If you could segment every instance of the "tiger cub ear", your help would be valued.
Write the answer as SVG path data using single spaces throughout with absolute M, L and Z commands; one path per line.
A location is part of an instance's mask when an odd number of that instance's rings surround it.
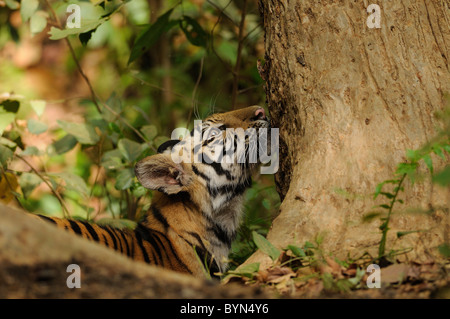
M 163 192 L 169 195 L 178 193 L 181 191 L 186 191 L 188 186 L 192 180 L 192 176 L 186 169 L 183 163 L 175 163 L 169 154 L 157 154 L 144 158 L 135 165 L 135 174 L 140 183 L 146 188 Z

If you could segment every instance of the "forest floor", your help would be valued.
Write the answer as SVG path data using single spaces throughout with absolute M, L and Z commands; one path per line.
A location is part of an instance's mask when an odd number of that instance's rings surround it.
M 275 265 L 268 269 L 244 275 L 230 275 L 224 279 L 223 283 L 238 282 L 249 286 L 262 288 L 266 293 L 285 298 L 342 298 L 385 299 L 450 299 L 450 262 L 421 264 L 413 263 L 397 263 L 389 265 L 380 269 L 378 278 L 380 282 L 379 288 L 368 288 L 368 282 L 374 282 L 373 272 L 366 272 L 366 268 L 356 264 L 344 266 L 327 257 L 323 262 L 305 267 L 296 267 L 288 264 L 282 265 Z

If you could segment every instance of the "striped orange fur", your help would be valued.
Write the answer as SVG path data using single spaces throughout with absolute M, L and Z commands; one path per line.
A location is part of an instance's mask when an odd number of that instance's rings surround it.
M 240 162 L 225 163 L 225 161 L 199 162 L 192 161 L 178 162 L 173 160 L 173 154 L 184 150 L 184 155 L 197 156 L 201 151 L 212 156 L 206 149 L 221 139 L 231 138 L 234 142 L 238 137 L 245 141 L 245 146 L 236 157 L 245 158 L 248 154 L 250 147 L 246 136 L 230 136 L 229 129 L 269 128 L 269 123 L 262 108 L 253 106 L 236 111 L 214 114 L 205 120 L 200 129 L 202 133 L 215 128 L 216 133 L 205 139 L 197 149 L 192 141 L 194 133 L 182 140 L 171 141 L 159 147 L 159 154 L 147 157 L 136 164 L 135 169 L 136 176 L 144 187 L 155 190 L 151 206 L 144 219 L 135 229 L 116 229 L 109 226 L 98 225 L 85 222 L 40 216 L 59 227 L 106 246 L 137 260 L 203 278 L 205 267 L 212 273 L 224 271 L 228 265 L 226 261 L 231 244 L 236 235 L 242 216 L 243 193 L 251 184 L 251 176 L 259 163 Z

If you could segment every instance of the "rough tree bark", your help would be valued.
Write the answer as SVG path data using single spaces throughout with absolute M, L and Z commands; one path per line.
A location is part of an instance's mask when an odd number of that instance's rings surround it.
M 449 54 L 450 42 L 450 5 L 448 1 L 373 1 L 381 6 L 381 28 L 370 28 L 365 24 L 369 15 L 366 9 L 372 1 L 261 0 L 260 7 L 264 25 L 266 55 L 262 75 L 266 82 L 267 101 L 274 127 L 280 127 L 280 171 L 276 177 L 277 186 L 283 202 L 267 238 L 278 247 L 313 240 L 318 233 L 325 235 L 323 249 L 344 257 L 349 252 L 369 251 L 375 256 L 380 237 L 379 220 L 366 224 L 361 224 L 361 217 L 381 201 L 373 202 L 372 195 L 377 184 L 392 177 L 398 163 L 406 160 L 406 150 L 418 148 L 435 134 L 435 128 L 438 123 L 433 114 L 444 107 L 443 94 L 450 92 Z M 430 257 L 429 253 L 444 240 L 444 234 L 448 231 L 448 192 L 425 183 L 406 186 L 404 207 L 419 207 L 424 208 L 446 206 L 447 212 L 437 212 L 431 217 L 404 214 L 393 217 L 387 247 L 393 248 L 396 230 L 431 230 L 426 232 L 407 236 L 395 242 L 395 248 L 415 247 L 409 258 L 422 260 Z M 267 260 L 258 252 L 247 262 Z

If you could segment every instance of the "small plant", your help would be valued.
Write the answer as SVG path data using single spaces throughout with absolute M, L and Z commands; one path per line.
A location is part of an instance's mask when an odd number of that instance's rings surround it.
M 269 287 L 275 289 L 282 294 L 295 292 L 295 290 L 306 285 L 317 284 L 321 283 L 319 289 L 328 292 L 347 292 L 353 289 L 361 288 L 360 284 L 365 273 L 362 266 L 365 261 L 364 256 L 358 260 L 351 260 L 343 261 L 324 253 L 320 247 L 323 240 L 323 236 L 317 235 L 313 243 L 306 241 L 303 246 L 293 245 L 288 245 L 285 249 L 281 250 L 277 248 L 264 237 L 256 232 L 251 232 L 255 246 L 272 260 L 272 265 L 266 269 L 260 269 L 260 263 L 255 263 L 245 264 L 224 274 L 222 283 L 226 284 L 231 280 L 241 280 L 248 284 L 257 284 Z M 358 261 L 362 265 L 357 265 Z
M 377 262 L 384 265 L 389 263 L 388 258 L 396 254 L 406 252 L 393 250 L 386 254 L 386 244 L 388 231 L 390 230 L 389 225 L 394 209 L 396 203 L 404 204 L 403 200 L 399 198 L 400 192 L 404 192 L 404 184 L 407 177 L 413 185 L 421 177 L 418 172 L 421 162 L 425 164 L 431 175 L 431 181 L 441 186 L 446 187 L 450 187 L 450 168 L 445 153 L 450 153 L 450 106 L 442 113 L 437 115 L 442 121 L 444 126 L 433 139 L 418 150 L 407 150 L 406 155 L 408 162 L 398 164 L 395 174 L 395 179 L 387 180 L 379 183 L 376 187 L 373 199 L 383 195 L 389 202 L 376 206 L 387 211 L 385 212 L 371 212 L 364 216 L 363 221 L 369 221 L 379 216 L 382 223 L 379 228 L 381 232 L 381 239 L 379 244 Z M 445 161 L 446 165 L 440 172 L 435 173 L 432 157 L 433 154 Z M 449 257 L 448 250 L 449 244 L 445 243 L 439 247 L 439 251 L 446 257 Z M 423 230 L 414 230 L 408 231 L 397 232 L 397 238 L 413 233 L 425 231 Z M 394 187 L 392 191 L 382 191 L 386 184 L 390 184 Z

